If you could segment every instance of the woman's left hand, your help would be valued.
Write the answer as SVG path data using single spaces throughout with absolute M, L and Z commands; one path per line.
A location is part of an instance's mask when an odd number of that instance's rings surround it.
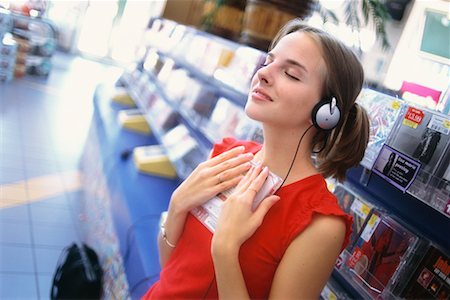
M 258 165 L 251 168 L 236 187 L 234 191 L 224 203 L 214 234 L 212 244 L 212 253 L 218 250 L 231 251 L 239 251 L 240 246 L 249 238 L 250 238 L 261 224 L 268 210 L 280 199 L 275 195 L 267 196 L 253 212 L 252 206 L 255 196 L 263 185 L 269 173 L 268 168 Z

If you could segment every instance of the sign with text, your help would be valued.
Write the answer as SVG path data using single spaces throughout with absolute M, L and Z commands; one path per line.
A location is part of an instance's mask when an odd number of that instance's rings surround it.
M 399 189 L 404 192 L 407 190 L 416 177 L 421 165 L 418 161 L 416 161 L 405 155 L 386 145 L 384 145 L 373 167 L 373 171 Z

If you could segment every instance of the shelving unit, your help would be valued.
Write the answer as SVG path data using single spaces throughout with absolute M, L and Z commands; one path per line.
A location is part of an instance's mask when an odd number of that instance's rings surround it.
M 0 9 L 0 19 L 8 19 L 10 24 L 6 27 L 17 45 L 17 51 L 15 52 L 14 63 L 11 67 L 13 71 L 13 77 L 21 77 L 27 74 L 45 77 L 49 75 L 52 67 L 51 58 L 56 49 L 57 41 L 57 31 L 52 22 L 40 17 L 33 17 L 22 15 L 8 11 L 4 9 Z M 0 34 L 3 30 L 1 24 L 0 26 Z

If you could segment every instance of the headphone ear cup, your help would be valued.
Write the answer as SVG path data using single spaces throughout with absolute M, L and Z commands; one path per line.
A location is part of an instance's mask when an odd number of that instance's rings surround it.
M 312 121 L 315 127 L 321 130 L 331 130 L 337 126 L 340 120 L 340 115 L 341 115 L 339 107 L 336 105 L 333 110 L 331 106 L 331 101 L 328 99 L 324 99 L 317 103 L 314 107 L 312 111 Z

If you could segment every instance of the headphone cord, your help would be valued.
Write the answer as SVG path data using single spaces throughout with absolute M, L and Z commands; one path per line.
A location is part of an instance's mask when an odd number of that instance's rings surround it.
M 289 168 L 287 173 L 282 182 L 282 183 L 276 191 L 275 194 L 279 191 L 286 181 L 291 171 L 296 158 L 299 150 L 299 148 L 303 139 L 306 134 L 314 125 L 310 125 L 303 133 L 299 140 L 298 144 L 297 145 L 296 150 Z

